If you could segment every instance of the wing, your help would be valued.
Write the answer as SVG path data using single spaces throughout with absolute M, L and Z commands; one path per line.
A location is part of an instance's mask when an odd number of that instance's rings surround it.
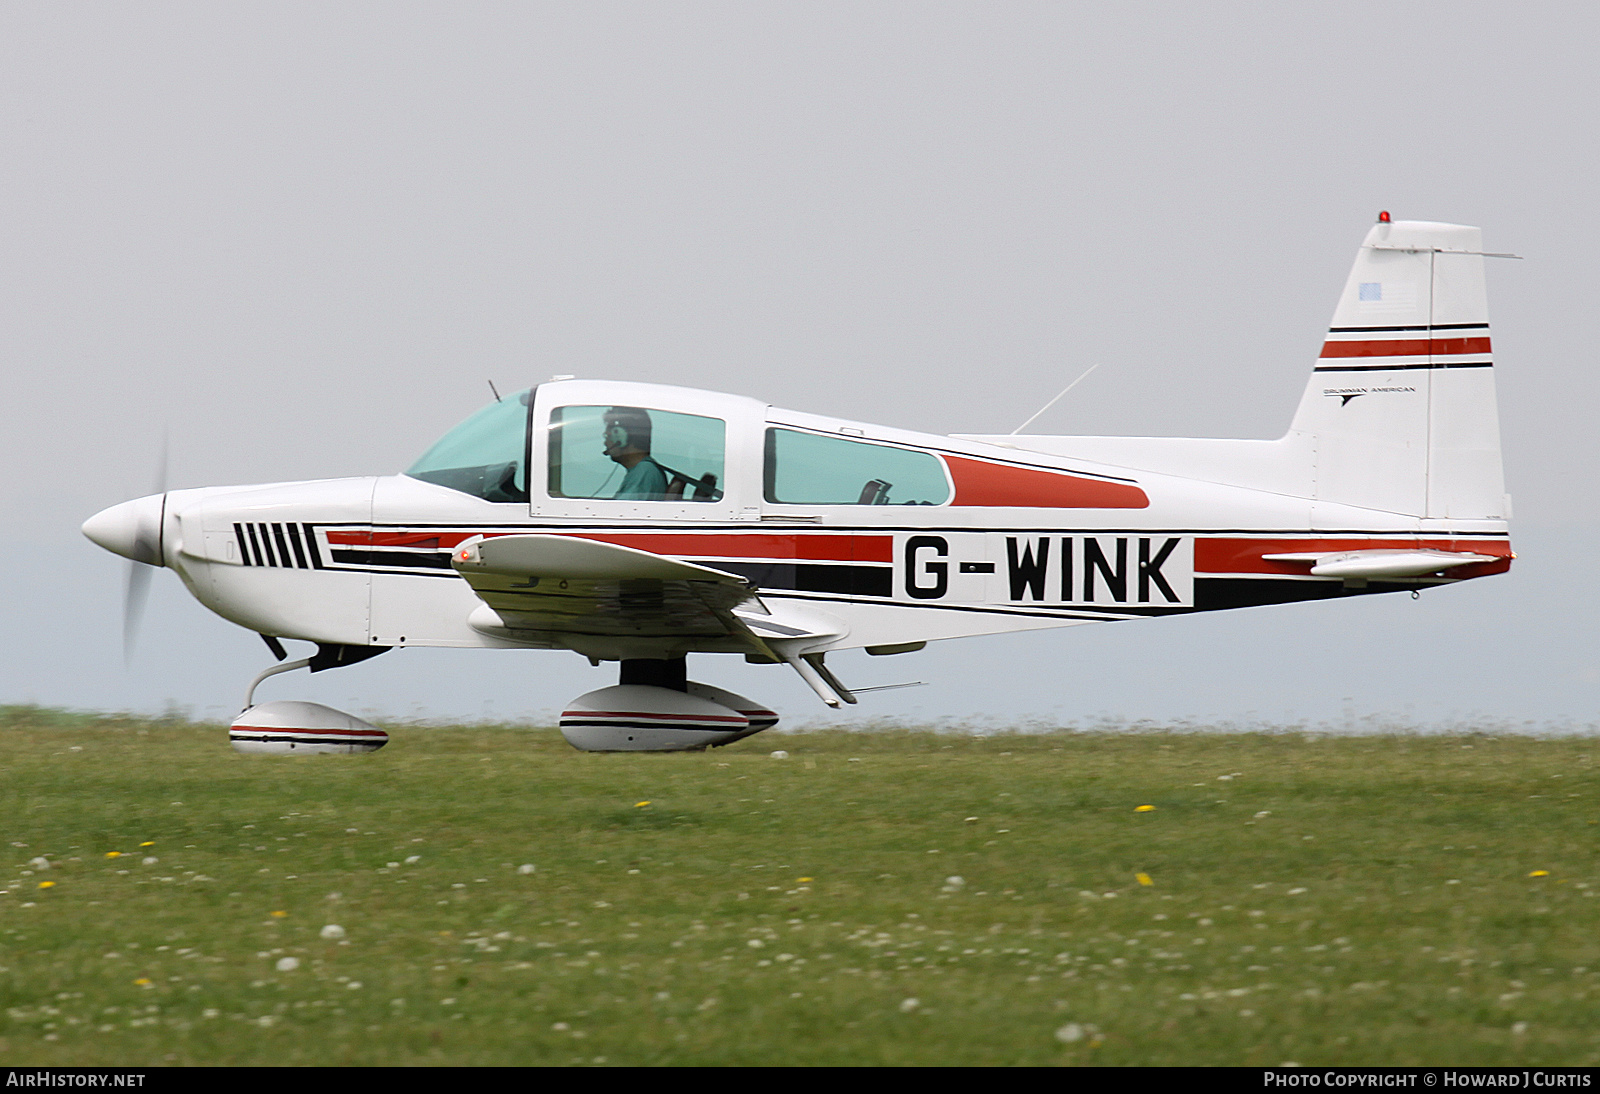
M 524 635 L 584 636 L 597 639 L 654 640 L 687 648 L 772 655 L 770 650 L 733 611 L 755 597 L 755 586 L 741 576 L 631 548 L 569 536 L 530 534 L 474 538 L 458 547 L 450 562 L 497 618 L 478 628 Z

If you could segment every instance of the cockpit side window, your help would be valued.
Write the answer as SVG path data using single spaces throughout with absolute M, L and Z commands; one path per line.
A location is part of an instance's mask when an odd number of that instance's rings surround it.
M 841 437 L 777 428 L 767 430 L 764 467 L 764 492 L 767 502 L 816 505 L 939 505 L 949 500 L 950 488 L 942 460 L 930 453 Z
M 560 406 L 552 412 L 549 430 L 549 492 L 552 497 L 636 501 L 711 502 L 723 498 L 726 425 L 719 419 L 633 406 Z
M 445 435 L 404 473 L 409 476 L 493 502 L 527 502 L 529 498 L 526 467 L 527 427 L 532 389 L 508 396 L 480 410 Z

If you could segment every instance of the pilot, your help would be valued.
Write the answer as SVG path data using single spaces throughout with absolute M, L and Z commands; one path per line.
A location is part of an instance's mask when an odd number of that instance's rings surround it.
M 618 499 L 647 500 L 667 500 L 668 475 L 650 456 L 652 425 L 648 412 L 640 408 L 626 407 L 612 407 L 604 414 L 604 454 L 627 470 L 626 474 L 614 497 Z

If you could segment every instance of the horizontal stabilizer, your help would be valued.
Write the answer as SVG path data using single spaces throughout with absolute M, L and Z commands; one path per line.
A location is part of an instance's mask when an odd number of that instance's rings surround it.
M 1328 553 L 1292 553 L 1263 555 L 1266 560 L 1310 564 L 1310 575 L 1320 577 L 1337 577 L 1350 580 L 1418 577 L 1473 563 L 1496 561 L 1497 556 L 1472 553 L 1431 550 L 1395 550 L 1376 549 Z

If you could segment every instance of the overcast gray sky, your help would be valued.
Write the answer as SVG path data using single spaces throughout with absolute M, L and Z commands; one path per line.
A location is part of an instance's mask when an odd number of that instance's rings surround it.
M 0 5 L 0 225 L 3 507 L 10 520 L 0 575 L 0 701 L 230 715 L 267 656 L 258 639 L 202 610 L 163 572 L 131 669 L 120 654 L 122 563 L 78 536 L 84 517 L 149 490 L 165 430 L 174 487 L 396 472 L 489 395 L 562 372 L 728 390 L 799 409 L 935 432 L 1008 432 L 1092 363 L 1102 366 L 1034 428 L 1047 432 L 1277 437 L 1287 427 L 1356 247 L 1377 212 L 1484 226 L 1486 247 L 1528 256 L 1490 265 L 1490 299 L 1518 564 L 1510 575 L 1434 592 L 948 643 L 902 659 L 839 658 L 847 682 L 930 681 L 930 687 L 875 694 L 844 718 L 1467 719 L 1589 725 L 1600 693 L 1596 645 L 1594 357 L 1586 334 L 1597 274 L 1597 9 L 1584 4 L 1441 4 L 679 3 L 10 2 Z M 348 670 L 266 684 L 262 697 L 301 697 L 396 715 L 534 718 L 613 676 L 566 654 L 405 650 Z M 695 673 L 806 719 L 828 717 L 797 679 L 722 657 Z

